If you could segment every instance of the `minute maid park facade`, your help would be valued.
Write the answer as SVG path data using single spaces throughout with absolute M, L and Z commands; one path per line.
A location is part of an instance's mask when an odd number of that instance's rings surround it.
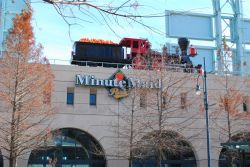
M 158 148 L 160 148 L 161 162 L 161 167 L 207 167 L 207 149 L 211 151 L 211 167 L 229 167 L 228 152 L 233 152 L 233 161 L 234 167 L 250 167 L 250 152 L 249 148 L 250 136 L 249 125 L 250 121 L 248 117 L 238 117 L 228 116 L 221 104 L 221 99 L 227 92 L 235 90 L 241 93 L 243 101 L 235 106 L 235 110 L 241 115 L 247 115 L 250 110 L 249 83 L 248 78 L 227 75 L 223 76 L 212 75 L 207 76 L 209 111 L 210 148 L 207 148 L 207 139 L 203 95 L 197 96 L 195 90 L 197 83 L 202 87 L 203 83 L 202 76 L 197 82 L 195 73 L 184 73 L 182 69 L 175 69 L 159 71 L 124 69 L 67 65 L 52 65 L 55 78 L 54 82 L 55 86 L 51 102 L 57 112 L 51 125 L 51 129 L 55 134 L 45 149 L 37 150 L 32 150 L 18 159 L 18 167 L 48 167 L 52 164 L 56 167 L 129 167 L 129 154 L 133 154 L 132 167 L 155 167 L 157 163 Z M 1 25 L 5 25 L 0 28 L 1 35 L 0 43 L 6 35 L 12 15 L 5 12 L 1 12 Z M 23 8 L 24 4 L 13 4 L 8 0 L 0 1 L 1 10 L 8 10 L 13 9 L 6 7 L 14 5 L 16 14 Z M 8 162 L 4 157 L 0 162 L 0 167 L 8 167 Z M 231 141 L 229 145 L 228 131 L 228 122 L 230 122 Z M 156 138 L 160 128 L 161 134 Z M 225 85 L 233 89 L 226 89 Z M 134 126 L 131 131 L 131 122 Z M 20 0 L 16 3 L 24 2 Z
M 156 143 L 153 138 L 159 127 L 159 105 L 162 112 L 161 164 L 165 167 L 207 167 L 207 146 L 205 115 L 203 104 L 203 96 L 195 95 L 196 77 L 195 73 L 184 73 L 182 69 L 175 71 L 154 71 L 83 66 L 61 65 L 52 65 L 55 78 L 55 88 L 53 93 L 52 102 L 57 112 L 51 126 L 52 130 L 57 132 L 47 149 L 35 150 L 20 158 L 18 162 L 19 166 L 38 167 L 47 167 L 54 160 L 54 165 L 59 167 L 129 167 L 128 157 L 130 148 L 133 153 L 133 167 L 156 167 Z M 211 166 L 216 167 L 228 167 L 227 154 L 227 149 L 222 145 L 228 142 L 226 113 L 217 114 L 218 109 L 223 110 L 219 103 L 219 95 L 225 94 L 225 78 L 214 75 L 208 75 L 208 95 L 210 120 Z M 245 117 L 235 119 L 230 117 L 231 125 L 232 141 L 245 146 L 249 143 L 249 119 Z M 236 145 L 231 147 L 235 150 L 234 162 L 235 166 L 245 165 L 250 166 L 249 149 L 237 149 Z M 228 76 L 228 85 L 237 82 L 239 90 L 243 90 L 244 98 L 248 98 L 248 88 L 243 77 Z M 238 112 L 243 114 L 249 111 L 249 99 L 238 106 Z M 133 120 L 133 142 L 130 146 L 131 119 L 132 111 L 134 115 Z M 4 165 L 8 164 L 7 160 L 4 160 Z M 202 80 L 198 80 L 199 84 L 202 85 Z M 158 98 L 162 96 L 161 100 L 155 100 Z

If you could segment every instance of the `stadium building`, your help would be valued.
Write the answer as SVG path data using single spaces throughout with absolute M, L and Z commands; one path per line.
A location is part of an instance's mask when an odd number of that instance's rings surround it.
M 155 65 L 148 69 L 142 67 L 146 66 L 144 60 L 139 57 L 135 62 L 124 62 L 128 63 L 140 63 L 138 68 L 124 67 L 119 64 L 109 64 L 110 61 L 95 63 L 84 60 L 72 62 L 72 65 L 52 65 L 53 72 L 55 77 L 54 82 L 55 86 L 51 102 L 55 109 L 56 113 L 51 127 L 54 133 L 53 137 L 42 150 L 32 150 L 27 154 L 18 159 L 18 165 L 22 167 L 46 167 L 50 166 L 61 167 L 127 167 L 132 157 L 132 167 L 155 167 L 159 162 L 157 158 L 160 157 L 161 166 L 168 167 L 207 167 L 209 153 L 212 167 L 228 167 L 231 157 L 234 166 L 250 167 L 249 128 L 249 120 L 247 116 L 250 109 L 249 88 L 247 79 L 240 76 L 208 74 L 207 79 L 207 86 L 208 98 L 204 101 L 203 94 L 197 96 L 195 90 L 199 86 L 205 92 L 205 79 L 199 70 L 195 69 L 191 66 L 178 66 L 172 65 L 161 68 L 162 60 L 155 54 Z M 17 1 L 13 8 L 11 1 L 4 0 L 0 2 L 1 10 L 1 53 L 3 50 L 2 43 L 11 24 L 11 18 L 25 7 L 24 1 Z M 234 100 L 238 92 L 244 100 L 225 102 L 223 97 L 231 96 Z M 183 64 L 190 65 L 190 59 L 182 51 Z M 209 124 L 206 127 L 206 111 L 206 102 L 208 102 Z M 236 112 L 233 116 L 224 111 L 229 111 L 230 105 Z M 8 166 L 8 161 L 3 157 L 0 166 Z M 93 49 L 99 56 L 105 52 L 97 53 L 97 50 Z M 206 133 L 209 129 L 209 137 Z M 115 52 L 120 52 L 119 48 Z M 172 60 L 176 62 L 176 57 Z
M 55 89 L 53 94 L 52 103 L 57 111 L 52 126 L 53 131 L 57 132 L 53 139 L 46 150 L 32 151 L 19 161 L 19 166 L 40 167 L 49 166 L 49 164 L 54 162 L 55 166 L 70 167 L 127 167 L 129 164 L 128 158 L 131 115 L 134 111 L 134 132 L 132 145 L 132 149 L 134 157 L 133 166 L 139 167 L 146 166 L 156 166 L 156 152 L 155 148 L 156 144 L 151 137 L 158 128 L 159 110 L 156 99 L 161 91 L 172 95 L 162 95 L 163 98 L 160 111 L 162 111 L 164 119 L 162 119 L 162 148 L 167 150 L 162 150 L 162 166 L 195 167 L 203 167 L 207 166 L 207 142 L 205 114 L 203 104 L 203 96 L 198 96 L 194 93 L 197 82 L 194 78 L 198 77 L 193 73 L 184 73 L 182 68 L 172 68 L 167 71 L 161 71 L 126 69 L 68 65 L 52 65 L 55 77 Z M 223 110 L 218 100 L 221 95 L 225 94 L 225 78 L 214 75 L 208 75 L 207 78 L 210 121 L 209 127 L 210 131 L 210 136 L 211 166 L 216 167 L 224 167 L 228 166 L 226 158 L 227 148 L 222 144 L 228 142 L 227 133 L 228 120 L 225 113 L 217 114 L 217 109 Z M 248 143 L 249 138 L 241 138 L 242 134 L 247 134 L 248 130 L 249 120 L 245 118 L 237 119 L 230 118 L 231 126 L 232 140 L 241 147 L 240 143 Z M 234 163 L 238 166 L 242 165 L 249 166 L 249 150 L 237 149 L 236 145 L 232 145 L 238 154 L 235 156 Z M 244 103 L 237 106 L 239 113 L 246 113 L 249 109 L 249 100 Z M 245 83 L 242 78 L 230 76 L 230 83 L 236 81 L 239 83 Z M 171 104 L 167 103 L 170 97 L 172 97 Z M 202 80 L 199 80 L 199 84 L 202 85 Z M 130 85 L 127 89 L 123 87 Z M 3 162 L 7 165 L 7 160 Z M 168 89 L 168 91 L 162 91 Z

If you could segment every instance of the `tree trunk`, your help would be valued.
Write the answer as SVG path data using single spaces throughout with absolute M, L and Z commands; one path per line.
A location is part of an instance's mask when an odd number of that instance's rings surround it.
M 230 115 L 228 107 L 228 103 L 227 101 L 225 108 L 227 113 L 227 117 L 228 131 L 228 142 L 231 143 L 232 142 L 231 137 L 232 139 L 231 134 L 231 126 Z M 229 159 L 229 167 L 233 167 L 233 159 L 231 151 L 229 149 L 228 161 Z
M 12 131 L 11 136 L 12 134 L 11 139 L 10 146 L 9 161 L 9 167 L 16 167 L 16 155 L 14 151 L 14 136 L 13 131 L 14 133 L 14 128 L 15 127 L 11 128 Z
M 231 153 L 229 153 L 228 157 L 229 163 L 229 167 L 233 167 L 233 159 Z
M 132 167 L 132 161 L 130 157 L 129 160 L 129 167 Z
M 15 125 L 16 127 L 15 122 L 15 114 L 16 108 L 14 104 L 12 115 L 11 130 L 10 145 L 9 160 L 9 167 L 16 167 L 16 155 L 14 151 L 15 139 Z
M 16 164 L 16 157 L 14 156 L 13 155 L 12 153 L 9 155 L 13 157 L 10 157 L 9 162 L 9 167 L 17 167 Z
M 129 167 L 132 167 L 133 155 L 133 149 L 132 151 L 133 147 L 133 129 L 134 131 L 133 127 L 134 129 L 133 125 L 134 126 L 133 122 L 134 116 L 134 111 L 132 108 L 131 120 L 131 124 L 130 127 L 131 125 L 130 129 L 131 127 L 130 132 L 130 143 L 129 148 L 130 146 L 129 150 L 130 148 L 129 153 Z
M 157 167 L 161 167 L 161 157 L 160 148 L 157 148 L 157 165 L 156 163 Z
M 132 104 L 131 117 L 130 130 L 130 134 L 129 149 L 129 167 L 132 167 L 133 157 L 134 159 L 133 154 L 133 145 L 134 129 L 134 119 L 133 121 L 134 117 L 134 113 L 135 109 L 134 111 L 135 103 L 135 99 L 132 99 Z

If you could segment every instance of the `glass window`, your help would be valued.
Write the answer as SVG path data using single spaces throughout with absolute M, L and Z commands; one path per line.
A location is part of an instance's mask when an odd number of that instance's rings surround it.
M 90 105 L 96 105 L 96 94 L 92 93 L 90 95 Z
M 95 88 L 90 88 L 90 94 L 89 101 L 90 99 L 89 103 L 90 105 L 95 106 L 96 106 L 97 96 L 97 89 Z
M 246 111 L 244 112 L 248 111 L 247 108 L 247 106 L 245 102 L 243 102 L 243 111 Z
M 166 106 L 166 98 L 163 94 L 162 99 L 162 108 L 165 108 Z
M 46 146 L 39 149 L 31 151 L 30 157 L 28 163 L 28 167 L 52 167 L 50 166 L 59 167 L 74 167 L 105 167 L 106 165 L 105 157 L 104 152 L 97 140 L 95 139 L 87 133 L 76 129 L 68 128 L 66 129 L 61 129 L 53 132 L 50 140 L 46 142 Z
M 73 105 L 74 103 L 74 88 L 67 88 L 67 104 L 69 105 Z
M 133 41 L 133 48 L 138 48 L 138 41 Z
M 74 93 L 67 93 L 67 104 L 69 105 L 73 105 L 74 103 Z
M 146 90 L 142 90 L 140 93 L 140 107 L 145 108 L 147 105 L 147 95 Z
M 247 98 L 249 97 L 246 96 L 244 97 L 243 98 L 243 110 L 244 112 L 248 112 L 249 108 L 248 107 L 248 103 Z
M 186 109 L 187 107 L 187 93 L 181 93 L 181 109 Z

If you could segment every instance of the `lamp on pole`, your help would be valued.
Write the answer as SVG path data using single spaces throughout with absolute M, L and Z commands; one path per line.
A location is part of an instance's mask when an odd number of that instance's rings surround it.
M 211 167 L 210 144 L 210 139 L 209 124 L 209 120 L 208 107 L 208 103 L 207 88 L 207 84 L 206 77 L 207 79 L 206 72 L 206 65 L 205 56 L 204 59 L 204 74 L 202 79 L 203 81 L 203 86 L 204 102 L 205 111 L 206 127 L 207 143 L 207 159 L 208 167 Z M 199 84 L 198 85 L 199 76 L 202 76 L 202 72 L 201 73 L 202 70 L 201 65 L 200 66 L 198 65 L 197 71 L 198 70 L 198 75 L 196 89 L 196 93 L 197 95 L 201 94 L 201 90 Z M 199 70 L 201 70 L 200 72 Z

